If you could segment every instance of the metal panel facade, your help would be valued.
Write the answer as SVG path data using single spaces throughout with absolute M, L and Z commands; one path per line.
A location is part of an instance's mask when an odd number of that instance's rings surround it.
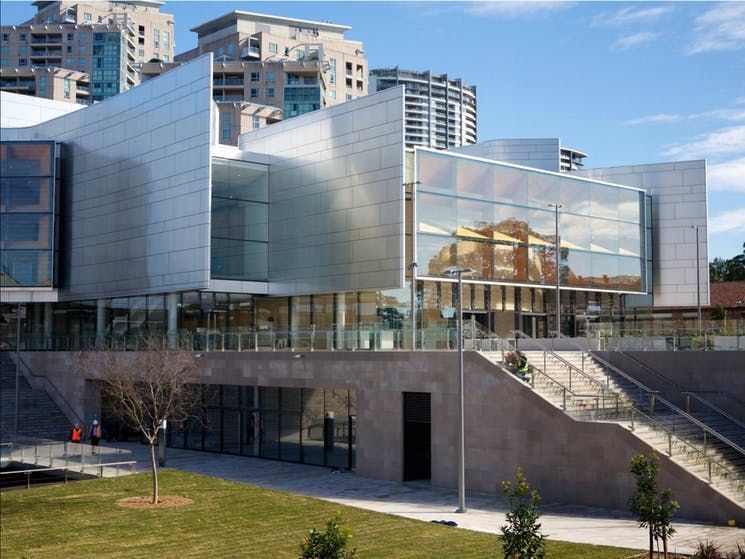
M 652 198 L 653 240 L 653 269 L 654 307 L 697 305 L 696 253 L 696 232 L 693 226 L 699 226 L 699 258 L 701 305 L 709 305 L 707 225 L 707 195 L 706 162 L 702 160 L 693 161 L 599 168 L 576 172 L 580 176 L 643 188 Z
M 3 129 L 3 137 L 23 139 L 52 139 L 65 144 L 67 195 L 63 202 L 62 218 L 66 232 L 60 269 L 62 274 L 61 299 L 96 298 L 206 288 L 209 283 L 211 98 L 211 55 L 206 55 L 127 92 L 76 112 L 25 129 Z
M 403 88 L 398 87 L 321 111 L 293 118 L 241 136 L 239 146 L 242 150 L 270 155 L 269 266 L 270 293 L 287 295 L 350 290 L 401 288 L 404 280 L 404 197 Z

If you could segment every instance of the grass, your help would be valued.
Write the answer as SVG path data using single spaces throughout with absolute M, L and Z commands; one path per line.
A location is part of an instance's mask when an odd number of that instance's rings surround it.
M 496 535 L 470 531 L 383 514 L 175 470 L 166 469 L 161 472 L 161 494 L 186 496 L 194 500 L 193 504 L 175 508 L 154 510 L 129 509 L 116 505 L 117 499 L 150 494 L 150 476 L 145 474 L 10 491 L 0 494 L 0 555 L 3 559 L 22 558 L 150 557 L 183 559 L 192 557 L 295 558 L 299 556 L 299 546 L 310 527 L 324 528 L 326 520 L 338 512 L 352 532 L 352 545 L 358 548 L 358 558 L 472 558 L 501 557 L 501 547 Z M 615 559 L 632 555 L 634 550 L 549 541 L 546 556 L 552 559 Z

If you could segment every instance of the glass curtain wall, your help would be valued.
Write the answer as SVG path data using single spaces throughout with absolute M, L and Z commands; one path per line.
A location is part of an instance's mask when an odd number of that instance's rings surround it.
M 203 422 L 172 423 L 168 429 L 169 446 L 266 458 L 325 466 L 354 469 L 356 437 L 356 391 L 347 389 L 289 388 L 254 386 L 212 385 L 205 388 L 205 417 Z

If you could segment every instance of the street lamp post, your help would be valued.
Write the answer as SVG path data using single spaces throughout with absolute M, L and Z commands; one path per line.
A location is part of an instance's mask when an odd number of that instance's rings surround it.
M 474 271 L 467 268 L 451 267 L 445 271 L 450 275 L 457 275 L 458 284 L 457 328 L 458 342 L 458 366 L 459 378 L 458 382 L 459 406 L 459 437 L 458 460 L 458 508 L 456 512 L 461 513 L 465 513 L 467 509 L 465 505 L 465 434 L 464 389 L 464 367 L 463 358 L 464 354 L 463 343 L 462 300 L 462 278 L 463 274 L 469 274 Z
M 698 329 L 699 336 L 702 333 L 702 321 L 701 298 L 700 272 L 699 235 L 699 226 L 693 225 L 692 227 L 695 231 L 696 253 L 696 273 L 697 295 L 697 307 Z
M 561 335 L 561 325 L 560 280 L 560 249 L 559 226 L 559 209 L 563 207 L 561 204 L 549 204 L 549 207 L 553 207 L 555 210 L 555 265 L 556 287 L 556 323 L 557 333 Z
M 416 275 L 418 263 L 412 261 L 410 264 L 411 296 L 411 322 L 412 344 L 412 350 L 416 350 L 417 325 L 416 324 Z

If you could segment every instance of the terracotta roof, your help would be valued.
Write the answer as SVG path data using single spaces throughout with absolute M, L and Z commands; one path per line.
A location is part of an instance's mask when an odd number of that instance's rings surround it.
M 710 283 L 710 307 L 721 306 L 725 308 L 732 307 L 745 307 L 745 281 L 732 281 L 732 282 Z

